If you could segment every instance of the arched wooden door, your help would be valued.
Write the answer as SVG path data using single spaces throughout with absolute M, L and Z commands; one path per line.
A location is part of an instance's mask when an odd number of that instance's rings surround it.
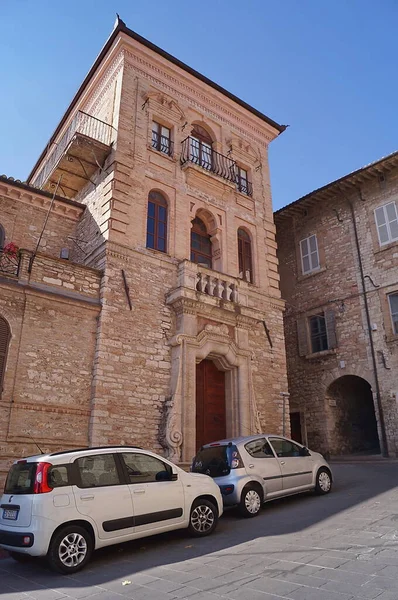
M 202 360 L 196 367 L 196 448 L 198 449 L 203 445 L 226 437 L 226 417 L 225 394 L 225 372 L 219 370 L 212 360 Z

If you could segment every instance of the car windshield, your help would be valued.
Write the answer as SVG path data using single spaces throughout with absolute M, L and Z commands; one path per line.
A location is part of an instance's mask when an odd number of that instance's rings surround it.
M 4 490 L 6 494 L 29 494 L 33 493 L 34 478 L 35 478 L 37 463 L 31 462 L 29 463 L 17 463 L 12 466 L 8 474 Z
M 192 468 L 192 472 L 200 473 L 209 475 L 211 477 L 218 477 L 228 475 L 230 472 L 230 468 L 228 458 L 228 447 L 224 445 L 225 446 L 218 446 L 202 448 L 194 458 Z

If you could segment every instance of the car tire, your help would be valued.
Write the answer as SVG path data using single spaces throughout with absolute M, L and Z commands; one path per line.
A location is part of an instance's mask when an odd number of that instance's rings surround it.
M 48 562 L 52 570 L 64 574 L 72 574 L 82 569 L 87 563 L 90 560 L 94 545 L 91 534 L 87 530 L 80 526 L 72 524 L 64 527 L 59 530 L 53 535 L 48 552 L 47 557 Z
M 331 474 L 329 470 L 325 468 L 322 468 L 318 470 L 316 477 L 315 490 L 316 494 L 323 495 L 328 494 L 332 488 L 332 479 Z
M 245 518 L 252 518 L 258 515 L 261 509 L 263 501 L 263 495 L 261 490 L 260 492 L 260 487 L 252 484 L 247 486 L 242 490 L 241 499 L 239 506 L 239 511 L 241 515 Z
M 8 553 L 13 560 L 20 563 L 25 563 L 29 562 L 33 560 L 33 557 L 27 554 L 12 551 L 8 551 Z
M 198 498 L 193 502 L 191 509 L 188 529 L 191 535 L 195 537 L 203 537 L 211 534 L 215 529 L 217 525 L 219 516 L 217 507 L 210 500 Z

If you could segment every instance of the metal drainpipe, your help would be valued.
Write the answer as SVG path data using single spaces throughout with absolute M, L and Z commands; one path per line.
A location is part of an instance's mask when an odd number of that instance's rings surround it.
M 355 242 L 357 251 L 360 273 L 364 302 L 370 344 L 373 370 L 374 374 L 376 391 L 376 396 L 379 415 L 379 420 L 381 433 L 382 457 L 388 457 L 388 450 L 385 426 L 383 410 L 381 401 L 380 388 L 377 367 L 376 356 L 371 325 L 370 314 L 366 290 L 366 286 L 363 268 L 362 258 L 360 248 L 359 239 L 354 209 L 352 202 L 348 200 L 347 201 L 350 207 L 354 231 Z

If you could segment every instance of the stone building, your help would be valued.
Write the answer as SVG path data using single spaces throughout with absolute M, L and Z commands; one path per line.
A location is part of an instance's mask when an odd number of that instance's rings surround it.
M 398 153 L 394 153 L 317 190 L 278 211 L 275 216 L 280 267 L 282 297 L 286 300 L 285 325 L 292 435 L 315 449 L 335 455 L 357 452 L 379 452 L 396 457 L 398 449 Z
M 29 176 L 27 185 L 3 181 L 0 216 L 6 240 L 24 248 L 18 272 L 0 276 L 0 315 L 8 351 L 1 398 L 3 415 L 1 437 L 5 460 L 35 449 L 29 435 L 48 448 L 133 442 L 165 453 L 175 461 L 189 462 L 198 446 L 213 439 L 267 429 L 281 433 L 290 426 L 281 393 L 287 392 L 283 321 L 268 165 L 268 145 L 285 128 L 127 28 L 120 19 Z M 28 258 L 34 253 L 51 197 L 56 197 L 31 271 Z M 17 296 L 6 291 L 18 289 L 18 307 L 11 306 Z

